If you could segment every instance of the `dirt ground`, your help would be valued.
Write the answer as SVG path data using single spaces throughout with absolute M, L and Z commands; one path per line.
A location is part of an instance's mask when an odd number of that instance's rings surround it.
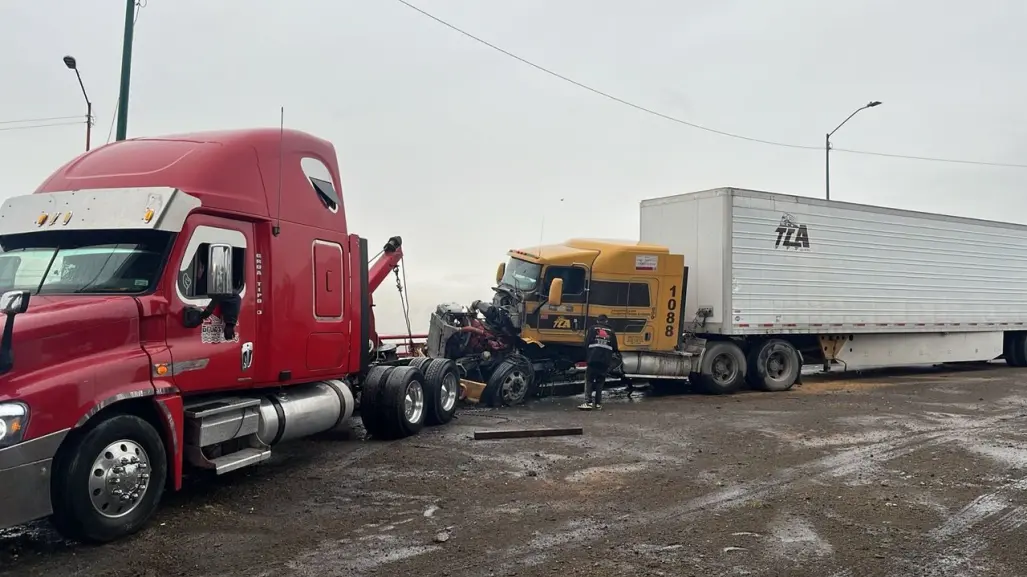
M 152 526 L 137 536 L 102 548 L 64 543 L 42 524 L 0 533 L 0 575 L 35 576 L 155 576 L 159 575 L 281 577 L 382 575 L 505 576 L 567 575 L 766 576 L 770 577 L 959 576 L 1018 577 L 1027 573 L 1027 371 L 997 366 L 868 375 L 857 378 L 814 377 L 788 393 L 744 393 L 730 397 L 611 395 L 602 412 L 584 413 L 574 409 L 580 398 L 547 399 L 515 410 L 464 410 L 457 421 L 398 443 L 362 442 L 358 427 L 350 438 L 326 437 L 282 446 L 268 465 L 218 478 L 191 479 L 184 492 L 168 496 Z M 537 426 L 583 426 L 585 435 L 527 440 L 472 441 L 472 431 Z

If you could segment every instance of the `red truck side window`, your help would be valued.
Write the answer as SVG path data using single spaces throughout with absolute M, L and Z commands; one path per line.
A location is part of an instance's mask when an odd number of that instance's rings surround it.
M 208 258 L 211 244 L 229 244 L 232 248 L 233 274 L 234 288 L 237 293 L 244 293 L 246 286 L 246 259 L 247 247 L 246 236 L 238 230 L 202 225 L 194 228 L 182 260 L 178 267 L 176 291 L 184 301 L 199 301 L 192 304 L 200 306 L 206 298 Z
M 340 200 L 338 193 L 330 172 L 326 165 L 319 160 L 311 157 L 305 157 L 301 159 L 301 167 L 308 180 L 311 185 L 313 193 L 317 196 L 321 204 L 332 213 L 336 213 L 338 211 Z
M 207 261 L 210 243 L 201 243 L 186 270 L 180 272 L 178 278 L 179 288 L 187 298 L 206 298 L 206 283 Z M 233 247 L 232 252 L 234 289 L 237 293 L 245 287 L 245 248 Z

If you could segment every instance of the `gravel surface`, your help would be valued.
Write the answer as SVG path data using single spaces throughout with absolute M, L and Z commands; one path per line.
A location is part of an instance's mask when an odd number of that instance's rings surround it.
M 1027 388 L 1027 371 L 981 365 L 970 367 L 869 374 L 858 378 L 812 377 L 789 393 L 743 393 L 731 397 L 611 395 L 602 412 L 583 413 L 574 409 L 580 398 L 549 399 L 511 410 L 465 409 L 454 423 L 397 443 L 361 442 L 362 431 L 281 446 L 269 464 L 217 478 L 191 478 L 182 493 L 169 495 L 152 525 L 137 536 L 102 548 L 64 543 L 43 524 L 0 532 L 0 575 L 34 576 L 359 576 L 617 575 L 818 577 L 921 576 L 1027 576 Z M 584 426 L 584 436 L 473 442 L 473 430 L 540 426 Z

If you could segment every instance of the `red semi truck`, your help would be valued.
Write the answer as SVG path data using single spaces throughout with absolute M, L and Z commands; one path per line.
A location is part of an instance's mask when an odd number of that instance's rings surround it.
M 442 359 L 397 360 L 376 350 L 371 294 L 402 260 L 401 239 L 392 237 L 372 267 L 366 240 L 349 232 L 341 194 L 338 164 L 333 144 L 297 130 L 253 129 L 126 140 L 85 153 L 57 170 L 32 194 L 8 198 L 0 210 L 0 310 L 6 316 L 0 351 L 0 529 L 49 516 L 61 534 L 80 541 L 107 542 L 141 529 L 153 514 L 166 487 L 180 490 L 185 466 L 207 469 L 220 474 L 264 461 L 277 443 L 338 428 L 358 409 L 368 433 L 382 439 L 414 435 L 425 425 L 448 423 L 455 411 L 460 381 L 453 362 Z

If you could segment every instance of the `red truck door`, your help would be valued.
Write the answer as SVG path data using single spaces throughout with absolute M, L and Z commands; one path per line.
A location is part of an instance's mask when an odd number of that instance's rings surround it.
M 337 242 L 321 239 L 315 239 L 312 246 L 313 292 L 313 314 L 316 325 L 313 332 L 308 336 L 306 355 L 306 368 L 312 371 L 340 369 L 344 366 L 348 358 L 350 341 L 347 324 L 344 318 L 344 272 L 345 253 L 343 246 Z
M 260 287 L 255 263 L 256 249 L 253 224 L 206 215 L 195 215 L 188 220 L 168 266 L 171 270 L 168 293 L 170 316 L 167 327 L 167 340 L 172 358 L 172 376 L 177 387 L 185 393 L 247 387 L 258 377 L 262 359 L 267 359 L 268 351 L 259 350 L 257 300 Z M 234 286 L 242 300 L 234 338 L 225 340 L 224 323 L 219 310 L 205 320 L 200 327 L 187 328 L 182 321 L 184 309 L 188 306 L 203 308 L 210 302 L 206 295 L 206 263 L 210 244 L 229 244 L 232 248 Z

